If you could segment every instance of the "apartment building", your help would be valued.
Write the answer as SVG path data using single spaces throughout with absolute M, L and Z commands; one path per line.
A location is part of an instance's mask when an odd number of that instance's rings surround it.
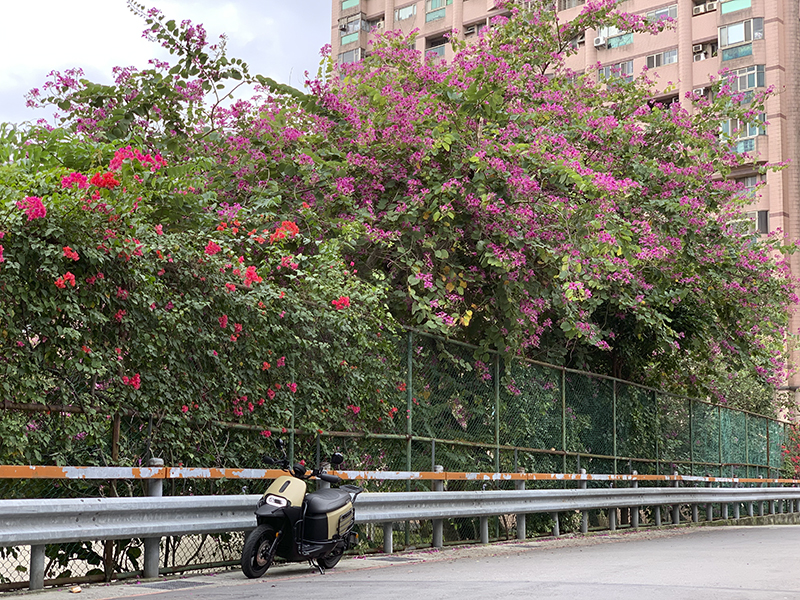
M 709 79 L 725 68 L 734 75 L 733 83 L 739 91 L 747 92 L 770 86 L 777 92 L 767 100 L 762 126 L 741 127 L 736 123 L 724 124 L 723 129 L 737 134 L 737 151 L 755 155 L 757 163 L 789 163 L 786 169 L 760 176 L 755 166 L 741 169 L 732 176 L 753 191 L 747 226 L 760 235 L 780 229 L 788 242 L 800 239 L 800 169 L 796 163 L 800 152 L 800 13 L 797 0 L 626 0 L 619 8 L 654 20 L 671 17 L 676 25 L 656 35 L 623 33 L 612 27 L 590 30 L 573 41 L 578 53 L 568 58 L 568 66 L 579 73 L 602 65 L 598 77 L 613 76 L 632 77 L 646 67 L 661 87 L 654 97 L 663 102 L 679 102 L 689 94 L 707 95 Z M 452 52 L 443 36 L 455 29 L 468 41 L 477 37 L 495 15 L 501 14 L 495 0 L 332 0 L 332 52 L 341 64 L 360 60 L 368 49 L 369 40 L 383 29 L 418 30 L 417 50 L 447 59 Z M 556 0 L 559 20 L 569 21 L 581 12 L 585 0 Z M 795 373 L 787 383 L 792 389 L 800 385 L 800 373 Z M 793 272 L 800 277 L 800 255 L 792 259 Z M 800 315 L 795 316 L 792 331 L 800 330 Z M 795 352 L 796 363 L 800 366 L 800 352 Z

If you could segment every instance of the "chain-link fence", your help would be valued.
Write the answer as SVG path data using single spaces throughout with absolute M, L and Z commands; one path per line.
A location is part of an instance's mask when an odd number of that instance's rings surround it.
M 333 451 L 343 452 L 350 470 L 428 471 L 440 464 L 447 471 L 488 472 L 565 472 L 671 474 L 747 477 L 776 477 L 782 466 L 787 424 L 770 418 L 673 395 L 621 380 L 531 361 L 504 361 L 496 354 L 483 361 L 475 359 L 476 348 L 409 331 L 398 343 L 397 389 L 375 391 L 386 403 L 375 427 L 364 427 L 355 404 L 327 430 L 307 425 L 310 418 L 300 396 L 294 406 L 268 427 L 220 422 L 193 422 L 190 429 L 179 429 L 165 415 L 143 415 L 125 411 L 108 416 L 82 407 L 0 404 L 0 454 L 4 464 L 141 466 L 154 456 L 173 466 L 262 467 L 262 457 L 272 436 L 285 438 L 290 458 L 320 466 Z M 69 581 L 101 580 L 139 574 L 143 548 L 140 540 L 48 546 L 46 577 Z M 236 563 L 242 541 L 241 534 L 165 538 L 162 543 L 162 568 L 174 572 Z M 143 481 L 27 480 L 0 479 L 0 498 L 41 498 L 145 495 Z M 259 481 L 197 479 L 171 479 L 165 484 L 164 495 L 260 493 L 265 485 Z M 27 579 L 24 549 L 0 549 L 0 588 L 18 587 Z M 430 490 L 430 481 L 364 481 L 367 491 Z M 477 520 L 467 519 L 448 522 L 445 539 L 459 541 L 477 538 Z M 429 523 L 398 524 L 400 536 L 408 545 L 426 537 Z M 449 489 L 513 488 L 512 482 L 449 481 Z M 381 548 L 382 528 L 371 527 L 361 533 L 367 546 Z M 511 536 L 514 524 L 494 519 L 493 536 Z M 528 519 L 528 526 L 544 531 L 553 525 L 547 515 Z M 562 531 L 571 528 L 569 516 L 563 516 Z

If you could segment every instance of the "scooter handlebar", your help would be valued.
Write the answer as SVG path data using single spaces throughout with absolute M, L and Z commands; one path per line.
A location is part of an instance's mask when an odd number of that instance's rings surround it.
M 324 473 L 320 473 L 317 477 L 323 481 L 330 483 L 340 483 L 341 479 L 337 476 Z

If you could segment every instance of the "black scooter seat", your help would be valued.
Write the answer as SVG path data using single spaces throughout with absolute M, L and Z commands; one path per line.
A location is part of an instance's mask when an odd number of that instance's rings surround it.
M 307 495 L 305 498 L 308 513 L 315 514 L 327 513 L 345 506 L 350 500 L 350 494 L 343 490 L 332 488 L 319 490 Z

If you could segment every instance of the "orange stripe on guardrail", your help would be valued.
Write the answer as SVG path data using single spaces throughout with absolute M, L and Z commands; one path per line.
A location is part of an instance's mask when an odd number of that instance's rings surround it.
M 635 481 L 705 483 L 758 483 L 800 485 L 799 479 L 772 478 L 768 479 L 754 478 L 706 477 L 682 475 L 608 474 L 512 473 L 468 472 L 358 471 L 328 471 L 344 480 L 367 481 L 406 480 L 473 481 L 489 482 L 516 481 L 592 481 L 630 482 Z M 0 467 L 0 479 L 189 479 L 253 479 L 270 480 L 286 473 L 277 469 L 163 467 L 99 467 L 69 466 L 20 466 L 6 465 Z

